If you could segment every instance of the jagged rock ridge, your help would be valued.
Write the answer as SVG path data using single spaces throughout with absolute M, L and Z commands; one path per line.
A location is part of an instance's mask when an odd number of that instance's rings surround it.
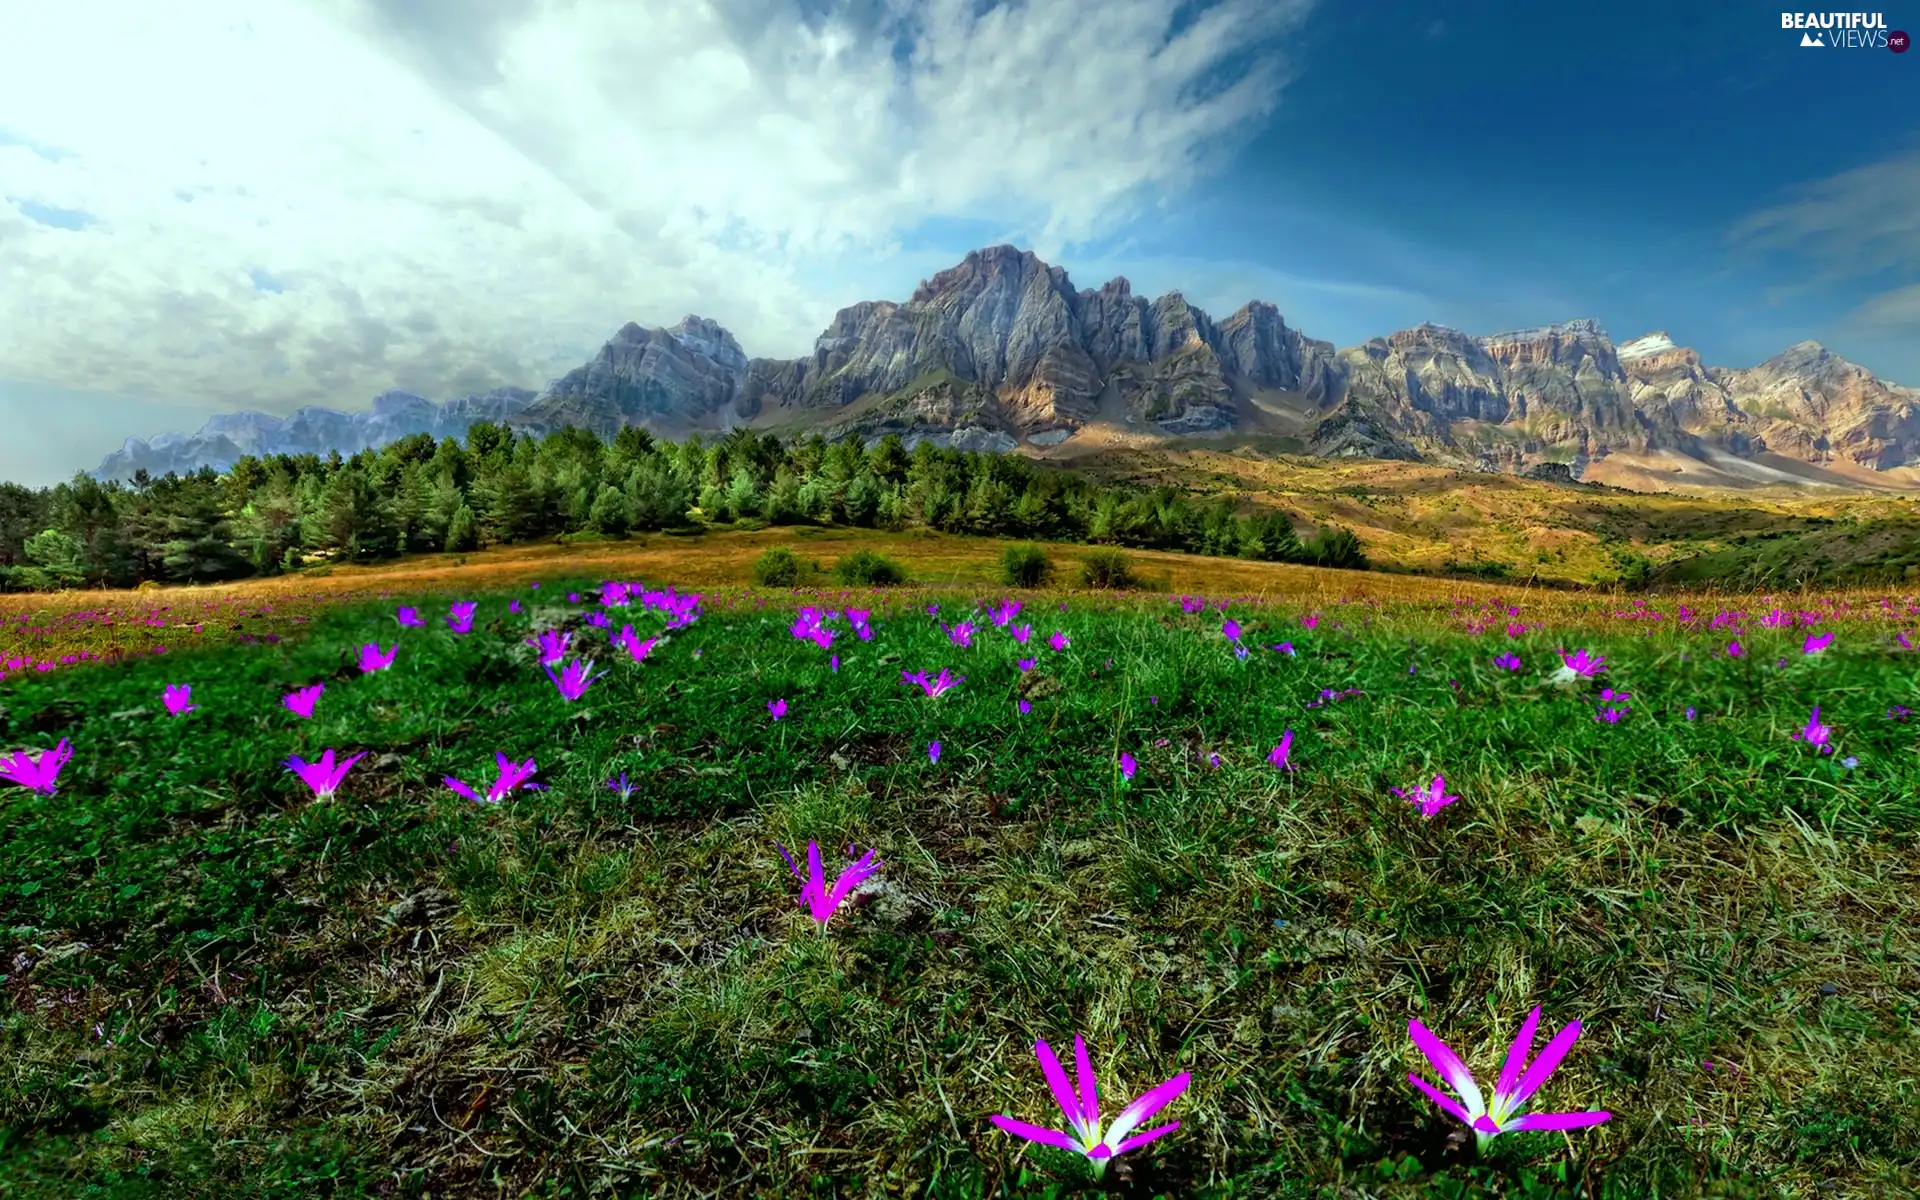
M 922 283 L 905 302 L 867 301 L 839 310 L 805 357 L 752 359 L 717 321 L 692 315 L 664 330 L 627 324 L 589 361 L 495 418 L 534 433 L 575 425 L 606 435 L 638 423 L 672 435 L 745 423 L 838 435 L 892 433 L 975 449 L 1055 445 L 1093 426 L 1149 438 L 1264 433 L 1290 438 L 1306 453 L 1451 461 L 1508 471 L 1565 462 L 1577 477 L 1587 464 L 1617 452 L 1717 450 L 1747 457 L 1767 450 L 1815 463 L 1842 461 L 1881 470 L 1920 462 L 1920 393 L 1892 384 L 1808 341 L 1750 369 L 1713 368 L 1661 331 L 1616 346 L 1591 318 L 1479 337 L 1429 323 L 1340 351 L 1287 325 L 1275 306 L 1256 300 L 1218 322 L 1175 291 L 1149 301 L 1119 277 L 1095 289 L 1075 290 L 1066 272 L 1010 245 L 981 249 Z M 420 397 L 388 392 L 368 415 L 307 408 L 278 424 L 258 413 L 219 418 L 193 439 L 171 434 L 141 444 L 149 458 L 174 462 L 198 452 L 217 465 L 276 437 L 352 450 L 425 421 Z M 101 468 L 131 469 L 136 440 Z

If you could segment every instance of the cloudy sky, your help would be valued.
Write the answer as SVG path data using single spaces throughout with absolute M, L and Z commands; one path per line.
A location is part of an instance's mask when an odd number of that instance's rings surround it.
M 840 305 L 896 297 L 973 247 L 1010 240 L 1068 268 L 1081 287 L 1124 273 L 1149 295 L 1176 288 L 1218 315 L 1264 297 L 1307 333 L 1345 345 L 1429 319 L 1480 333 L 1591 314 L 1621 339 L 1661 327 L 1714 362 L 1745 366 L 1809 336 L 1891 378 L 1920 381 L 1920 53 L 1802 48 L 1771 6 L 1624 2 L 1606 10 L 1490 0 L 921 0 L 193 0 L 0 0 L 0 478 L 44 484 L 91 465 L 127 435 L 193 428 L 216 410 L 356 407 L 390 386 L 442 397 L 510 383 L 535 387 L 588 358 L 621 323 L 667 324 L 690 312 L 720 319 L 753 355 L 801 354 Z

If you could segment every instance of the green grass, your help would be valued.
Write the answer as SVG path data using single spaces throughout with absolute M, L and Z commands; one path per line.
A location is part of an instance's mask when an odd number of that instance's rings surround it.
M 560 701 L 520 639 L 554 618 L 604 647 L 574 608 L 514 616 L 488 596 L 472 636 L 393 628 L 390 606 L 340 608 L 279 645 L 217 648 L 15 680 L 0 690 L 0 748 L 75 744 L 58 796 L 0 789 L 0 1196 L 1062 1196 L 1087 1192 L 1085 1165 L 998 1132 L 988 1113 L 1057 1125 L 1031 1046 L 1088 1035 L 1108 1110 L 1181 1069 L 1194 1083 L 1161 1117 L 1183 1126 L 1109 1171 L 1107 1186 L 1137 1196 L 1896 1196 L 1919 1186 L 1920 770 L 1913 727 L 1884 717 L 1892 703 L 1920 709 L 1910 667 L 1873 623 L 1841 620 L 1833 649 L 1803 658 L 1797 634 L 1752 628 L 1743 661 L 1712 655 L 1726 638 L 1637 621 L 1574 643 L 1605 654 L 1634 711 L 1617 727 L 1592 721 L 1593 695 L 1544 686 L 1556 634 L 1468 636 L 1442 605 L 1399 611 L 1339 606 L 1310 632 L 1287 610 L 1237 606 L 1250 645 L 1295 644 L 1237 662 L 1210 618 L 1161 604 L 1029 596 L 1030 649 L 991 628 L 960 650 L 911 599 L 877 611 L 871 643 L 843 631 L 829 653 L 791 637 L 782 597 L 740 593 L 633 665 L 596 651 L 609 672 L 578 705 Z M 1615 1119 L 1592 1131 L 1502 1136 L 1481 1157 L 1405 1080 L 1428 1069 L 1405 1035 L 1417 1015 L 1491 1081 L 1520 1018 L 1537 1003 L 1549 1030 L 1579 1018 L 1583 1034 L 1535 1108 L 1609 1108 Z M 879 888 L 816 937 L 772 843 L 880 848 Z M 497 751 L 538 760 L 546 789 L 481 809 L 440 786 L 442 774 L 485 786 Z M 317 802 L 279 764 L 327 748 L 366 753 L 334 800 Z M 1858 768 L 1844 771 L 1790 738 L 1815 702 Z M 1429 822 L 1388 793 L 1437 773 L 1462 799 Z M 899 682 L 900 671 L 948 666 L 967 681 L 936 701 Z M 356 645 L 400 638 L 393 669 L 363 678 L 349 665 Z M 313 722 L 287 716 L 278 696 L 316 680 L 328 684 Z M 166 682 L 191 682 L 200 711 L 170 719 L 158 696 Z M 1276 772 L 1263 758 L 1290 727 L 1298 772 Z M 639 789 L 624 801 L 602 783 L 624 769 Z M 1124 787 L 1113 764 L 1122 749 L 1142 764 Z M 1527 663 L 1517 676 L 1489 663 L 1507 648 Z M 1364 694 L 1309 709 L 1324 688 Z M 658 617 L 620 612 L 647 635 Z

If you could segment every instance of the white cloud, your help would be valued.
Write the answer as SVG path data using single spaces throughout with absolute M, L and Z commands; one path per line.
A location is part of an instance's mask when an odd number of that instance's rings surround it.
M 0 329 L 0 377 L 139 396 L 280 409 L 313 402 L 355 407 L 389 385 L 440 395 L 509 383 L 537 384 L 580 361 L 625 320 L 663 324 L 697 311 L 733 327 L 751 354 L 801 353 L 844 295 L 820 296 L 807 280 L 870 272 L 930 218 L 993 222 L 1047 255 L 1113 232 L 1206 171 L 1275 104 L 1287 70 L 1274 43 L 1302 21 L 1311 0 L 1225 0 L 1195 15 L 1183 0 L 1025 0 L 977 13 L 975 0 L 876 0 L 808 18 L 790 1 L 541 4 L 530 0 L 204 0 L 181 6 L 134 0 L 0 1 Z M 28 220 L 57 208 L 95 222 L 77 231 Z M 256 272 L 284 290 L 256 289 Z
M 1815 266 L 1815 275 L 1826 281 L 1876 274 L 1890 269 L 1910 272 L 1920 270 L 1920 150 L 1913 150 L 1858 167 L 1800 188 L 1791 199 L 1753 213 L 1730 229 L 1729 240 L 1739 248 L 1796 253 Z

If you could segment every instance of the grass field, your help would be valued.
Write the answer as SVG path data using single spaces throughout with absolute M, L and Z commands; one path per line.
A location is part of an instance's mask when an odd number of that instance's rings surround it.
M 0 752 L 73 747 L 53 796 L 0 784 L 0 1194 L 28 1196 L 1069 1196 L 1905 1196 L 1920 1188 L 1920 778 L 1908 599 L 1628 599 L 1164 556 L 1136 555 L 1149 582 L 1230 604 L 1029 592 L 1007 628 L 977 614 L 969 647 L 947 628 L 1009 595 L 990 583 L 998 545 L 947 539 L 806 538 L 826 564 L 855 544 L 895 548 L 925 586 L 888 593 L 756 592 L 736 585 L 768 533 L 566 549 L 548 547 L 208 590 L 10 599 L 0 659 L 121 653 L 116 665 L 21 671 L 0 684 Z M 1537 1004 L 1546 1034 L 1578 1019 L 1581 1036 L 1529 1109 L 1612 1112 L 1597 1128 L 1501 1134 L 1482 1148 L 1406 1078 L 1440 1079 L 1407 1034 L 1415 1017 L 1457 1050 L 1489 1089 L 1515 1029 Z M 1192 1082 L 1155 1120 L 1180 1129 L 1118 1159 L 1097 1186 L 1084 1158 L 1002 1133 L 988 1116 L 1064 1126 L 1033 1055 L 1036 1038 L 1064 1051 L 1085 1034 L 1107 1112 L 1180 1071 Z M 779 851 L 815 840 L 835 872 L 853 843 L 883 865 L 821 932 L 806 915 Z M 606 577 L 707 590 L 699 619 L 673 630 L 657 607 L 595 605 Z M 525 639 L 562 630 L 606 671 L 577 702 L 559 696 Z M 536 789 L 475 805 L 441 781 L 491 782 L 496 753 L 537 760 Z M 363 755 L 325 800 L 282 765 L 326 750 Z M 870 641 L 837 616 L 828 648 L 789 628 L 803 606 L 872 609 Z M 1428 818 L 1399 796 L 1439 774 L 1457 800 Z M 1600 675 L 1554 684 L 1561 649 L 1607 656 Z M 900 676 L 944 667 L 966 679 L 936 698 Z M 626 623 L 657 641 L 640 663 L 607 642 Z M 364 675 L 355 662 L 365 642 L 399 647 L 393 666 Z M 324 683 L 311 720 L 287 712 L 282 695 Z M 479 602 L 471 633 L 446 628 L 450 599 Z M 1834 753 L 1800 739 L 1817 704 Z M 194 711 L 170 716 L 161 692 L 189 684 Z M 427 626 L 399 627 L 400 604 L 418 604 Z M 1268 757 L 1290 729 L 1289 769 Z

